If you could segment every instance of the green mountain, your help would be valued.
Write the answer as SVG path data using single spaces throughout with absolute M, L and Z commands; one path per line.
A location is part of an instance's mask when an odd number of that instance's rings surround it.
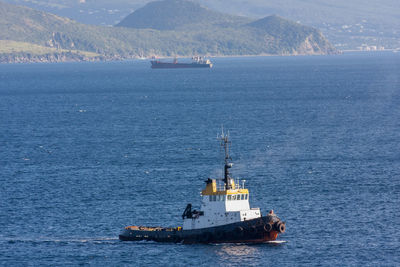
M 214 36 L 220 37 L 225 47 L 239 54 L 322 54 L 335 53 L 335 49 L 323 36 L 319 31 L 314 28 L 302 25 L 298 23 L 290 21 L 278 16 L 270 16 L 254 21 L 249 18 L 224 14 L 207 9 L 194 2 L 182 0 L 165 0 L 150 3 L 130 14 L 116 26 L 121 27 L 127 27 L 135 29 L 141 29 L 145 28 L 163 31 L 168 30 L 183 32 L 197 33 L 195 39 L 200 38 L 212 44 L 218 42 Z
M 321 0 L 245 0 L 192 0 L 213 10 L 226 13 L 259 18 L 275 14 L 306 25 L 318 28 L 337 47 L 343 49 L 356 49 L 363 44 L 375 46 L 383 46 L 387 48 L 400 48 L 400 37 L 399 33 L 400 23 L 400 6 L 398 0 L 337 0 L 333 1 Z M 98 25 L 115 25 L 131 13 L 152 0 L 35 0 L 1 0 L 10 3 L 24 5 L 36 9 L 66 17 L 76 20 L 82 23 Z
M 287 51 L 292 54 L 325 53 L 334 53 L 335 50 L 317 29 L 299 24 L 282 18 L 278 16 L 272 15 L 245 25 L 260 30 L 265 39 L 268 46 L 276 48 L 276 54 L 280 51 Z
M 148 4 L 129 15 L 118 24 L 116 26 L 122 27 L 139 28 L 149 28 L 159 30 L 183 30 L 189 25 L 215 26 L 230 25 L 246 22 L 248 19 L 237 16 L 228 15 L 207 9 L 194 2 L 183 0 L 167 0 L 162 1 L 157 1 L 149 3 Z
M 38 11 L 28 8 L 11 5 L 0 2 L 0 40 L 5 40 L 12 41 L 35 44 L 47 48 L 53 49 L 55 54 L 59 50 L 67 50 L 73 53 L 78 51 L 87 52 L 93 52 L 102 57 L 119 54 L 127 43 L 123 41 L 118 37 L 114 37 L 111 29 L 103 27 L 90 26 L 78 23 L 69 19 Z M 3 45 L 0 49 L 0 54 L 2 51 Z M 24 52 L 18 50 L 18 54 Z M 32 55 L 36 54 L 31 51 Z M 130 47 L 125 51 L 129 51 Z
M 82 24 L 66 18 L 24 7 L 12 5 L 0 2 L 0 39 L 3 45 L 0 46 L 0 62 L 62 61 L 69 60 L 99 60 L 122 59 L 156 56 L 190 56 L 196 54 L 213 56 L 224 55 L 255 55 L 268 54 L 279 55 L 302 54 L 328 54 L 336 52 L 333 46 L 329 44 L 319 31 L 278 17 L 270 17 L 254 22 L 247 18 L 228 15 L 209 10 L 191 2 L 179 0 L 167 0 L 149 4 L 135 12 L 126 19 L 125 27 L 105 27 Z M 151 15 L 167 13 L 167 15 L 152 19 Z M 148 19 L 141 22 L 136 18 L 147 15 Z

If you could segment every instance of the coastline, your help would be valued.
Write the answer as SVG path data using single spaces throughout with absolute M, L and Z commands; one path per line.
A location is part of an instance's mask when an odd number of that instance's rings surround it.
M 0 64 L 9 64 L 32 63 L 53 63 L 76 62 L 111 62 L 109 61 L 119 62 L 133 60 L 151 60 L 154 56 L 143 57 L 137 56 L 132 56 L 130 57 L 114 55 L 111 56 L 103 55 L 88 56 L 82 53 L 76 52 L 59 52 L 34 55 L 22 52 L 20 53 L 0 53 Z M 222 55 L 218 54 L 214 55 L 204 55 L 208 58 L 233 58 L 256 57 L 280 57 L 303 56 L 323 56 L 338 55 L 342 54 L 342 50 L 335 53 L 320 53 L 298 54 L 266 54 L 266 53 L 254 55 L 255 54 L 235 55 Z M 156 55 L 155 58 L 166 59 L 170 60 L 176 57 L 170 56 Z M 181 55 L 177 58 L 191 58 L 193 55 Z
M 19 53 L 15 54 L 8 54 L 0 53 L 0 64 L 4 65 L 9 64 L 22 64 L 45 63 L 57 63 L 80 62 L 121 62 L 135 60 L 145 60 L 145 61 L 153 59 L 153 57 L 144 57 L 134 56 L 130 57 L 98 55 L 94 56 L 88 56 L 81 53 L 62 52 L 58 53 L 54 53 L 39 55 L 34 55 L 26 56 Z M 314 56 L 334 56 L 353 53 L 362 54 L 389 53 L 395 53 L 399 50 L 393 49 L 384 49 L 386 50 L 373 51 L 351 50 L 342 50 L 337 53 L 325 54 L 318 54 L 314 53 L 308 54 L 273 54 L 241 55 L 204 55 L 208 58 L 229 58 L 262 57 L 291 57 Z M 164 56 L 160 55 L 155 57 L 159 59 L 171 60 L 175 58 L 171 56 Z M 183 55 L 178 57 L 178 59 L 187 59 L 193 57 L 190 55 Z

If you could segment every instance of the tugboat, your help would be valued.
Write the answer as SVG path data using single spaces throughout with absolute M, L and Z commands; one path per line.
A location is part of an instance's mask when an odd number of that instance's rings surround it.
M 284 233 L 286 228 L 285 222 L 281 221 L 271 209 L 266 216 L 262 216 L 260 208 L 250 208 L 249 201 L 249 190 L 245 188 L 244 181 L 234 180 L 230 175 L 229 169 L 233 166 L 229 152 L 229 136 L 222 133 L 220 140 L 225 152 L 224 179 L 207 179 L 205 189 L 201 191 L 202 198 L 200 210 L 192 210 L 192 205 L 188 203 L 182 215 L 183 226 L 170 228 L 161 227 L 127 226 L 118 237 L 123 241 L 139 241 L 143 240 L 161 242 L 182 242 L 186 244 L 201 243 L 262 243 L 276 240 L 279 234 Z
M 192 57 L 192 62 L 190 63 L 178 63 L 178 61 L 176 57 L 174 58 L 173 62 L 165 62 L 158 60 L 152 60 L 151 63 L 151 68 L 161 69 L 168 68 L 211 68 L 213 65 L 210 60 L 204 58 L 199 56 L 194 56 L 196 57 Z

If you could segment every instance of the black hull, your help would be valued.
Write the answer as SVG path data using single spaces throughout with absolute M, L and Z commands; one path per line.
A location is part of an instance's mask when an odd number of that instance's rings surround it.
M 133 229 L 129 227 L 125 228 L 118 238 L 123 241 L 140 241 L 144 240 L 148 241 L 165 242 L 172 242 L 177 243 L 182 242 L 187 244 L 200 243 L 259 243 L 276 240 L 279 233 L 283 233 L 285 230 L 285 224 L 279 221 L 271 221 L 269 216 L 259 218 L 221 226 L 200 229 L 190 230 L 177 230 L 158 228 L 159 230 L 146 231 L 146 230 Z
M 173 63 L 155 62 L 151 62 L 151 68 L 156 69 L 168 69 L 173 68 L 171 69 L 180 68 L 211 68 L 212 64 L 191 63 Z

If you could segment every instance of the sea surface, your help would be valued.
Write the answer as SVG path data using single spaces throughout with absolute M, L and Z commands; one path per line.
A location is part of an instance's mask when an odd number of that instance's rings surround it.
M 215 67 L 211 69 L 174 69 L 152 70 L 148 61 L 93 63 L 25 64 L 0 65 L 0 266 L 54 266 L 77 265 L 108 266 L 296 266 L 400 266 L 400 54 L 391 53 L 360 53 L 331 56 L 214 58 Z M 117 236 L 125 225 L 181 226 L 181 215 L 188 202 L 199 208 L 201 191 L 208 177 L 222 177 L 223 151 L 216 137 L 222 126 L 232 139 L 233 176 L 246 180 L 252 207 L 260 207 L 264 215 L 271 209 L 286 222 L 287 232 L 278 238 L 288 242 L 277 245 L 261 244 L 184 245 L 147 242 L 120 242 Z

